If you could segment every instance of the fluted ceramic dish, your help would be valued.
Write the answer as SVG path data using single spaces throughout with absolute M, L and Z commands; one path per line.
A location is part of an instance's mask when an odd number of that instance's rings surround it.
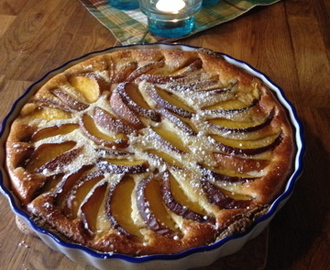
M 10 189 L 10 181 L 5 166 L 5 142 L 8 135 L 10 126 L 29 97 L 33 95 L 38 88 L 56 74 L 61 72 L 78 62 L 85 60 L 94 56 L 116 50 L 122 50 L 124 47 L 114 47 L 102 51 L 94 52 L 68 62 L 56 69 L 51 71 L 39 80 L 30 86 L 27 90 L 13 105 L 9 113 L 5 118 L 2 123 L 0 135 L 0 161 L 1 167 L 0 184 L 0 188 L 2 192 L 8 200 L 12 211 L 38 236 L 51 248 L 64 254 L 72 260 L 80 264 L 86 264 L 91 265 L 99 269 L 111 269 L 115 270 L 128 269 L 133 269 L 137 270 L 146 269 L 156 269 L 160 270 L 165 269 L 187 269 L 206 266 L 214 262 L 220 258 L 234 253 L 241 249 L 245 243 L 257 236 L 264 230 L 275 215 L 283 206 L 287 201 L 293 192 L 295 184 L 302 170 L 302 158 L 304 150 L 302 135 L 302 129 L 293 107 L 285 97 L 281 89 L 269 80 L 265 75 L 243 62 L 226 55 L 222 54 L 227 61 L 241 68 L 262 80 L 273 92 L 281 104 L 287 111 L 288 117 L 294 128 L 294 133 L 297 150 L 294 160 L 294 169 L 288 181 L 284 191 L 271 205 L 268 212 L 256 220 L 255 224 L 246 232 L 225 238 L 210 245 L 191 249 L 174 255 L 154 255 L 135 257 L 112 253 L 100 253 L 75 243 L 65 242 L 51 232 L 36 225 L 26 212 L 20 208 L 20 204 Z M 130 49 L 152 48 L 179 49 L 187 51 L 195 50 L 200 48 L 183 45 L 154 44 L 152 45 L 137 45 L 129 46 Z

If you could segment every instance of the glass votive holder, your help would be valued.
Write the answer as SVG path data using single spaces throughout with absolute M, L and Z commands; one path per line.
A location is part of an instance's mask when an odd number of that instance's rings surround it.
M 203 6 L 210 6 L 215 4 L 219 2 L 221 0 L 203 0 L 202 3 Z
M 131 10 L 138 9 L 139 7 L 139 0 L 108 0 L 108 3 L 113 7 L 122 10 Z
M 176 38 L 184 36 L 190 33 L 194 26 L 194 15 L 200 11 L 202 4 L 202 0 L 139 0 L 140 6 L 140 10 L 147 16 L 149 29 L 151 33 L 157 36 L 168 38 Z

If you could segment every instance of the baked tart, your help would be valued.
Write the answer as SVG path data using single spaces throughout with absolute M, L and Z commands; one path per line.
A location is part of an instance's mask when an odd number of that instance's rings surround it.
M 84 246 L 102 253 L 115 253 L 137 256 L 156 254 L 175 254 L 196 247 L 209 245 L 228 236 L 243 232 L 252 226 L 257 218 L 265 214 L 274 200 L 282 193 L 293 170 L 296 147 L 294 140 L 294 130 L 285 109 L 274 94 L 261 79 L 230 63 L 220 54 L 204 49 L 186 51 L 174 48 L 143 48 L 133 49 L 129 47 L 96 55 L 77 63 L 57 74 L 39 87 L 26 102 L 12 123 L 6 144 L 6 162 L 11 188 L 25 210 L 38 226 L 51 231 L 61 239 Z

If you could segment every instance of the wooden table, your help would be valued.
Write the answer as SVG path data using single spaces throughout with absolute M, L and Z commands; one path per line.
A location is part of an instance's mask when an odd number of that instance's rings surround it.
M 297 185 L 295 192 L 289 201 L 270 224 L 268 230 L 241 251 L 249 253 L 251 247 L 261 246 L 262 251 L 261 268 L 270 269 L 290 269 L 294 270 L 311 269 L 329 269 L 330 261 L 330 199 L 330 154 L 330 19 L 330 0 L 286 0 L 268 7 L 260 7 L 233 21 L 216 27 L 180 41 L 180 43 L 204 47 L 225 53 L 247 62 L 267 75 L 283 89 L 288 99 L 293 103 L 302 122 L 307 146 L 304 164 L 304 172 Z M 41 77 L 44 73 L 71 59 L 92 51 L 99 50 L 119 44 L 111 33 L 91 16 L 78 1 L 68 0 L 41 1 L 37 0 L 0 0 L 0 95 L 1 99 L 0 120 L 4 117 L 13 101 L 34 81 Z M 16 228 L 14 217 L 4 196 L 0 196 L 0 268 L 8 270 L 25 269 L 93 269 L 77 265 L 61 254 L 53 251 L 40 241 L 30 235 L 24 235 Z M 230 269 L 220 262 L 204 269 Z M 240 266 L 239 269 L 252 269 L 247 263 L 246 267 Z

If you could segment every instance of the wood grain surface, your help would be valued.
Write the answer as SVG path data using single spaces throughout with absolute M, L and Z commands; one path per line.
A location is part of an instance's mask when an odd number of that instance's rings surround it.
M 264 233 L 249 243 L 238 253 L 228 258 L 220 260 L 204 270 L 227 269 L 279 269 L 302 270 L 313 269 L 324 270 L 329 269 L 330 261 L 330 194 L 330 36 L 330 0 L 286 0 L 267 7 L 259 7 L 232 21 L 179 41 L 178 43 L 204 47 L 228 54 L 246 62 L 267 75 L 270 79 L 282 88 L 286 96 L 295 107 L 303 125 L 306 148 L 303 173 L 290 200 L 274 219 Z M 61 65 L 67 61 L 89 52 L 104 49 L 119 44 L 109 30 L 103 26 L 76 0 L 54 0 L 50 1 L 30 0 L 0 0 L 0 120 L 4 118 L 13 102 L 21 95 L 30 84 L 38 79 L 48 71 Z M 21 233 L 17 228 L 14 216 L 5 197 L 0 194 L 0 269 L 10 270 L 55 269 L 94 269 L 75 264 L 63 255 L 50 249 L 38 239 L 28 234 Z

